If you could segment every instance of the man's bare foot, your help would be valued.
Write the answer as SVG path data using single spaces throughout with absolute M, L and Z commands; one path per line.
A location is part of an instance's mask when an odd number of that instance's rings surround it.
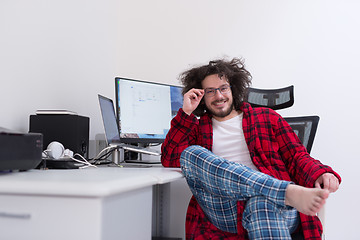
M 289 184 L 286 190 L 285 200 L 285 204 L 291 206 L 295 208 L 300 212 L 304 214 L 312 216 L 316 215 L 316 213 L 320 211 L 329 195 L 329 191 L 324 189 L 316 188 L 307 188 L 297 185 L 293 184 Z

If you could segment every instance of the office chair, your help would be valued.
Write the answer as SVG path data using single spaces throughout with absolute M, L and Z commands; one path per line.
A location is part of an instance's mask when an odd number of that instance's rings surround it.
M 308 153 L 310 153 L 314 140 L 318 125 L 318 124 L 320 117 L 318 116 L 303 116 L 299 117 L 286 117 L 284 118 L 289 124 L 307 150 Z M 292 234 L 292 240 L 302 240 L 304 239 L 303 234 L 302 232 L 296 232 Z M 318 215 L 322 215 L 320 218 L 324 218 L 323 217 L 324 212 L 323 214 L 324 209 L 324 207 Z
M 294 86 L 292 85 L 287 87 L 278 89 L 266 89 L 248 88 L 245 97 L 244 101 L 248 102 L 253 107 L 267 107 L 276 110 L 282 109 L 290 107 L 294 104 Z M 289 124 L 297 135 L 310 154 L 313 143 L 319 120 L 319 116 L 304 116 L 302 117 L 286 117 L 284 118 Z
M 284 118 L 289 124 L 297 135 L 307 150 L 308 153 L 310 153 L 314 140 L 318 125 L 318 124 L 320 117 L 318 116 L 302 116 L 300 117 L 286 117 Z
M 278 89 L 264 89 L 248 88 L 245 96 L 244 101 L 249 103 L 253 108 L 258 107 L 267 107 L 276 110 L 282 109 L 290 107 L 294 104 L 294 86 L 292 85 L 287 87 Z M 300 117 L 286 117 L 284 118 L 289 124 L 297 135 L 309 153 L 310 153 L 314 140 L 318 125 L 319 120 L 319 116 L 302 116 Z M 291 234 L 292 240 L 303 240 L 304 238 L 302 231 Z
M 284 88 L 276 89 L 266 89 L 248 88 L 245 97 L 244 101 L 250 103 L 252 107 L 266 107 L 270 108 L 274 110 L 282 109 L 290 107 L 294 104 L 294 86 L 293 85 Z

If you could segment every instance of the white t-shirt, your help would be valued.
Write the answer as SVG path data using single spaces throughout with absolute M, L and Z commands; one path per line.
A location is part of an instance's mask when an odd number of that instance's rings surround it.
M 258 170 L 251 160 L 250 154 L 247 146 L 242 127 L 243 113 L 235 117 L 225 121 L 218 121 L 212 117 L 213 135 L 213 145 L 212 152 L 217 155 L 221 157 L 230 161 L 237 162 L 245 165 L 251 168 L 251 169 Z

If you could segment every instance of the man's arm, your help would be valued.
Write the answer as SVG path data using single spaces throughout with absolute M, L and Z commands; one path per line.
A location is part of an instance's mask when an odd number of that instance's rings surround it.
M 279 145 L 279 150 L 282 157 L 286 164 L 288 170 L 291 177 L 297 184 L 308 187 L 316 187 L 325 186 L 329 187 L 329 177 L 334 184 L 330 185 L 333 190 L 337 189 L 336 184 L 336 180 L 334 183 L 334 178 L 336 178 L 338 183 L 340 183 L 341 179 L 339 175 L 330 167 L 321 163 L 320 161 L 313 158 L 307 153 L 306 149 L 301 142 L 288 123 L 280 116 L 277 122 L 277 137 Z M 328 190 L 330 191 L 330 187 Z
M 171 127 L 169 131 L 161 148 L 162 153 L 161 157 L 161 161 L 164 167 L 180 167 L 180 156 L 183 150 L 189 146 L 196 144 L 196 141 L 198 121 L 194 115 L 188 115 L 181 109 L 179 109 L 178 114 L 172 119 L 171 123 Z
M 196 144 L 196 140 L 198 128 L 198 121 L 193 112 L 199 105 L 204 95 L 204 89 L 193 89 L 184 94 L 183 107 L 179 109 L 178 113 L 171 122 L 171 127 L 161 148 L 162 152 L 161 161 L 164 167 L 180 167 L 180 161 L 179 163 L 180 156 L 183 150 L 187 148 L 188 146 Z

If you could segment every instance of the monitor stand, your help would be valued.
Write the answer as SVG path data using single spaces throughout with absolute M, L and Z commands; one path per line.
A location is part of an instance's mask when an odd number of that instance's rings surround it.
M 112 165 L 119 167 L 142 168 L 146 168 L 151 167 L 154 165 L 158 165 L 157 163 L 161 164 L 159 163 L 161 162 L 144 162 L 141 157 L 143 155 L 139 153 L 139 158 L 138 160 L 130 161 L 125 161 L 124 158 L 124 150 L 120 148 L 117 148 L 113 151 L 112 156 Z
M 120 150 L 121 149 L 117 148 L 113 151 L 112 156 L 112 162 L 118 165 L 122 163 L 124 158 L 124 151 L 120 151 Z
M 138 163 L 144 162 L 142 156 L 142 154 L 146 154 L 160 156 L 159 152 L 146 149 L 146 145 L 141 144 L 137 145 L 124 144 L 120 144 L 118 145 L 112 145 L 116 147 L 113 151 L 112 156 L 112 162 L 116 164 L 120 164 L 129 161 L 136 162 L 140 162 Z M 136 159 L 125 159 L 125 154 L 124 152 L 126 149 L 129 153 L 130 158 L 132 154 L 136 154 Z

